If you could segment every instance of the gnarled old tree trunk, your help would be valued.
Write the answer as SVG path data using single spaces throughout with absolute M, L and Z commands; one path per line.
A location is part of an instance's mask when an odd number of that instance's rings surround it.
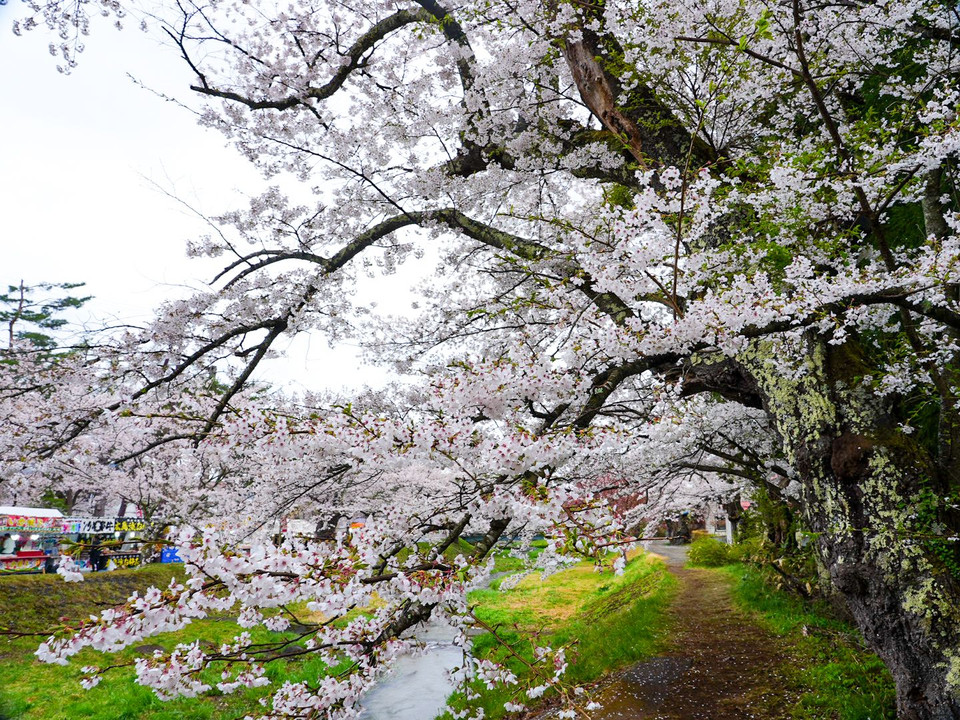
M 934 550 L 945 539 L 932 537 L 927 507 L 935 473 L 934 462 L 918 442 L 899 428 L 894 398 L 881 398 L 858 381 L 865 369 L 854 341 L 834 347 L 820 338 L 810 337 L 806 373 L 798 379 L 785 379 L 769 361 L 772 356 L 759 345 L 743 358 L 803 485 L 803 508 L 810 527 L 817 535 L 817 550 L 835 588 L 843 597 L 870 647 L 884 660 L 896 682 L 898 717 L 907 720 L 960 720 L 960 584 Z

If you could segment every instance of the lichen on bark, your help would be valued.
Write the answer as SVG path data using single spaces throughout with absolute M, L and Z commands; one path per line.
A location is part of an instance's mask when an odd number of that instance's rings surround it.
M 791 375 L 781 371 L 775 342 L 756 342 L 737 359 L 755 377 L 765 408 L 782 440 L 785 454 L 794 467 L 803 488 L 802 507 L 806 521 L 817 537 L 817 554 L 871 646 L 888 663 L 898 686 L 899 713 L 903 717 L 950 719 L 960 717 L 960 699 L 956 698 L 960 671 L 960 605 L 953 579 L 928 551 L 923 540 L 924 528 L 916 510 L 934 471 L 934 463 L 920 444 L 897 428 L 894 397 L 880 398 L 855 379 L 866 372 L 859 349 L 851 342 L 837 347 L 810 333 L 802 367 Z

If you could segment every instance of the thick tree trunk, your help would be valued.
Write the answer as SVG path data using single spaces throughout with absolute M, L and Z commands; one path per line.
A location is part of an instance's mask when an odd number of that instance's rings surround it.
M 893 417 L 893 401 L 880 399 L 856 380 L 866 372 L 853 342 L 839 347 L 811 338 L 805 375 L 798 379 L 784 379 L 769 362 L 769 349 L 758 345 L 743 358 L 756 379 L 764 405 L 774 421 L 803 484 L 803 510 L 811 530 L 818 534 L 817 550 L 836 590 L 843 596 L 868 645 L 884 660 L 896 682 L 898 717 L 907 720 L 960 720 L 960 586 L 933 550 L 940 539 L 933 537 L 922 505 L 929 502 L 928 489 L 935 473 L 934 463 L 910 436 L 902 433 Z

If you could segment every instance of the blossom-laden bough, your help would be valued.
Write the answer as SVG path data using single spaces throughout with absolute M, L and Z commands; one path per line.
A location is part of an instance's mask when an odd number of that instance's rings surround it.
M 192 71 L 203 122 L 224 132 L 277 186 L 217 220 L 192 252 L 227 259 L 209 292 L 169 305 L 144 334 L 126 340 L 138 359 L 113 361 L 129 385 L 105 415 L 69 414 L 43 457 L 53 458 L 109 425 L 134 428 L 117 468 L 168 446 L 230 455 L 222 497 L 295 499 L 333 508 L 354 492 L 404 499 L 346 565 L 357 573 L 329 590 L 337 612 L 363 577 L 395 588 L 396 604 L 355 627 L 368 645 L 345 645 L 359 669 L 328 688 L 286 688 L 274 702 L 308 703 L 308 713 L 344 712 L 401 632 L 444 607 L 464 608 L 452 583 L 429 587 L 389 560 L 422 538 L 438 549 L 467 516 L 491 542 L 515 524 L 571 522 L 569 492 L 600 490 L 611 475 L 649 482 L 675 468 L 769 483 L 770 472 L 790 478 L 822 565 L 870 644 L 893 671 L 902 718 L 960 718 L 960 579 L 958 575 L 960 416 L 957 409 L 958 255 L 958 15 L 954 4 L 929 0 L 838 3 L 679 0 L 620 3 L 475 1 L 447 7 L 432 0 L 307 5 L 219 1 L 139 9 L 104 2 L 106 16 L 135 12 L 177 48 Z M 379 360 L 431 379 L 419 388 L 371 401 L 316 413 L 331 430 L 311 432 L 282 407 L 264 434 L 245 408 L 271 405 L 250 379 L 282 338 L 314 330 L 367 342 Z M 286 583 L 266 558 L 235 583 L 227 570 L 243 563 L 210 539 L 195 565 L 252 607 L 275 602 L 301 584 L 333 582 L 321 563 L 294 564 Z M 350 291 L 364 274 L 393 273 L 404 264 L 438 270 L 420 285 L 416 318 L 395 318 L 357 306 Z M 89 29 L 86 4 L 31 3 L 39 17 L 62 36 L 67 64 L 75 60 L 72 37 Z M 567 549 L 591 551 L 606 544 L 587 522 L 568 534 Z M 146 410 L 177 402 L 216 365 L 219 379 L 193 391 L 190 412 Z M 433 578 L 479 563 L 446 565 L 428 552 L 413 565 Z M 203 609 L 203 580 L 184 595 L 184 612 Z M 184 648 L 175 664 L 188 677 L 203 653 Z M 209 471 L 186 496 L 210 502 Z M 288 474 L 260 473 L 276 452 Z M 684 439 L 670 432 L 675 417 L 683 417 Z

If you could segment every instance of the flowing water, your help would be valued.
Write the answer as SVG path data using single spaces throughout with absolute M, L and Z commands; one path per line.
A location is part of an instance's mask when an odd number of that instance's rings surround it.
M 443 710 L 447 698 L 454 688 L 447 676 L 448 671 L 463 664 L 463 655 L 461 649 L 453 645 L 454 630 L 444 623 L 430 622 L 424 630 L 416 634 L 425 643 L 426 649 L 419 654 L 403 656 L 397 660 L 390 672 L 365 695 L 363 701 L 364 710 L 360 716 L 361 720 L 431 720 Z
M 595 698 L 604 707 L 590 715 L 596 720 L 741 720 L 748 718 L 780 719 L 787 716 L 787 709 L 792 703 L 780 670 L 784 659 L 775 640 L 754 625 L 747 616 L 731 607 L 730 584 L 720 576 L 704 570 L 683 569 L 687 547 L 658 544 L 647 549 L 663 556 L 681 584 L 670 611 L 672 618 L 672 644 L 662 656 L 651 658 L 612 675 L 599 687 Z M 364 697 L 361 720 L 431 720 L 441 713 L 452 686 L 445 673 L 463 662 L 461 650 L 452 644 L 455 631 L 443 623 L 432 622 L 417 635 L 427 644 L 424 653 L 400 658 L 393 669 Z M 540 716 L 543 720 L 557 718 L 554 710 Z
M 462 650 L 452 643 L 457 633 L 447 623 L 432 620 L 415 634 L 425 645 L 424 651 L 416 654 L 399 657 L 390 672 L 365 694 L 362 703 L 364 708 L 359 720 L 432 720 L 445 709 L 446 700 L 453 690 L 454 686 L 447 676 L 448 671 L 461 666 L 464 660 Z M 485 586 L 497 579 L 513 574 L 509 572 L 499 572 L 488 577 Z

